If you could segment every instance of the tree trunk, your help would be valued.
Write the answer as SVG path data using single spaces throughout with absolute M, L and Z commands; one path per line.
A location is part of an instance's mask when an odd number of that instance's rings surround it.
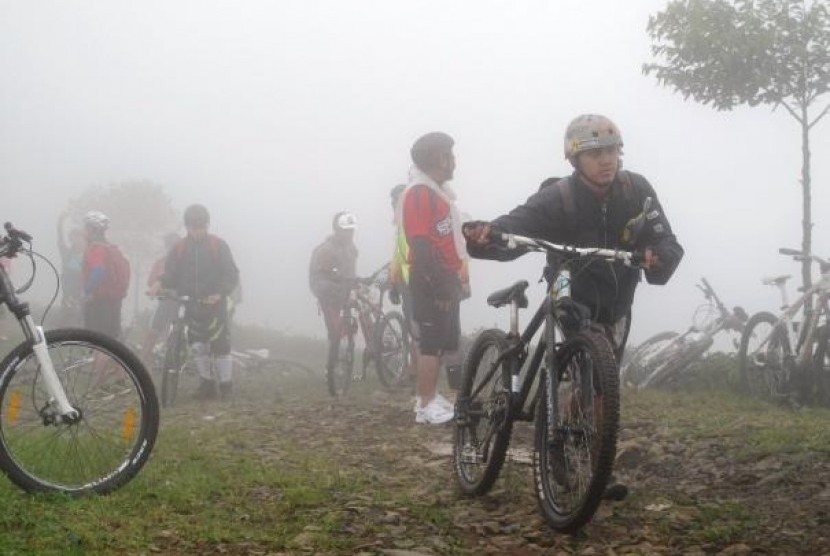
M 811 241 L 811 233 L 813 225 L 811 219 L 811 187 L 810 164 L 809 131 L 809 122 L 806 106 L 802 106 L 802 177 L 801 177 L 803 200 L 802 241 L 802 251 L 806 254 L 812 254 Z M 805 291 L 811 286 L 811 259 L 805 259 L 802 263 L 802 280 Z M 811 309 L 811 299 L 808 299 L 804 308 L 805 312 Z

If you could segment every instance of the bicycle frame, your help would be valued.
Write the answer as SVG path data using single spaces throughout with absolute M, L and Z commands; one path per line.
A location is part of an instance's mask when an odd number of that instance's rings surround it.
M 15 289 L 5 269 L 0 264 L 0 305 L 5 304 L 17 319 L 23 331 L 26 340 L 32 343 L 33 351 L 40 366 L 40 371 L 43 377 L 45 386 L 50 398 L 47 405 L 41 410 L 44 414 L 49 406 L 57 415 L 44 415 L 44 419 L 53 422 L 57 422 L 58 418 L 65 423 L 74 423 L 79 420 L 80 414 L 69 402 L 65 391 L 59 380 L 48 352 L 43 327 L 35 325 L 31 316 L 28 304 L 20 301 L 17 297 Z M 7 222 L 5 228 L 9 236 L 0 242 L 0 256 L 13 257 L 22 249 L 22 242 L 31 240 L 30 235 L 15 229 Z
M 546 295 L 524 331 L 519 334 L 519 318 L 520 300 L 514 296 L 510 304 L 510 329 L 507 339 L 513 344 L 501 354 L 473 394 L 478 394 L 507 358 L 510 365 L 511 381 L 511 395 L 509 419 L 532 421 L 535 415 L 536 399 L 525 409 L 546 351 L 545 346 L 547 341 L 538 342 L 531 357 L 527 359 L 530 343 L 543 324 L 547 327 L 544 333 L 552 335 L 551 344 L 557 346 L 565 335 L 554 312 L 557 301 L 570 295 L 570 271 L 564 263 L 556 274 Z M 512 234 L 505 234 L 501 237 L 509 249 L 520 247 L 533 251 L 552 251 L 569 258 L 592 256 L 633 266 L 639 261 L 634 253 L 619 250 L 596 248 L 578 248 Z M 557 390 L 559 373 L 556 358 L 550 353 L 545 366 L 548 379 L 546 383 L 546 402 L 548 406 L 547 419 L 554 419 L 557 414 L 557 401 L 552 393 Z M 522 287 L 522 293 L 527 286 L 527 281 L 515 283 L 511 288 Z M 528 363 L 526 376 L 521 380 L 521 372 Z
M 784 309 L 777 317 L 777 322 L 770 334 L 762 340 L 756 351 L 766 346 L 773 334 L 783 330 L 786 335 L 789 345 L 795 346 L 796 357 L 795 362 L 798 368 L 804 368 L 811 363 L 811 355 L 810 350 L 807 346 L 811 345 L 819 325 L 821 315 L 830 316 L 830 307 L 827 302 L 830 298 L 830 268 L 824 270 L 818 282 L 814 284 L 793 303 Z M 803 324 L 798 327 L 798 336 L 794 337 L 796 328 L 793 324 L 796 316 L 810 299 L 815 297 L 816 301 L 812 309 L 806 312 Z

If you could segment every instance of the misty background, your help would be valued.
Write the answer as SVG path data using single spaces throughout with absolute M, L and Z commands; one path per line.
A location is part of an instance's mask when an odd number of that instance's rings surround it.
M 642 63 L 652 61 L 645 23 L 668 2 L 655 0 L 480 1 L 476 2 L 351 0 L 209 1 L 0 1 L 0 189 L 3 196 L 1 217 L 34 234 L 34 248 L 58 261 L 54 227 L 66 202 L 91 186 L 143 179 L 163 186 L 178 211 L 195 202 L 204 203 L 212 213 L 211 231 L 229 242 L 241 272 L 245 300 L 236 313 L 238 322 L 266 325 L 292 334 L 324 335 L 324 326 L 306 282 L 310 250 L 328 234 L 334 212 L 351 209 L 358 217 L 359 272 L 366 275 L 386 262 L 392 250 L 393 226 L 388 190 L 406 180 L 411 142 L 426 131 L 443 130 L 456 138 L 457 173 L 453 183 L 461 210 L 476 219 L 491 219 L 513 208 L 534 192 L 544 177 L 567 175 L 571 170 L 561 151 L 566 123 L 582 112 L 605 113 L 618 124 L 624 137 L 624 167 L 645 175 L 654 186 L 687 256 L 666 287 L 640 286 L 634 308 L 633 344 L 662 329 L 685 330 L 702 297 L 693 285 L 705 275 L 727 306 L 743 305 L 750 313 L 779 306 L 778 292 L 760 284 L 761 276 L 792 273 L 791 299 L 799 282 L 799 266 L 776 252 L 780 246 L 801 247 L 800 130 L 792 116 L 763 106 L 722 113 L 684 99 L 641 73 Z M 530 255 L 511 263 L 472 261 L 472 298 L 461 305 L 463 330 L 505 323 L 507 313 L 487 307 L 485 295 L 522 277 L 533 281 L 541 275 L 542 256 Z M 824 120 L 811 131 L 815 254 L 830 257 L 829 172 L 830 123 Z M 54 285 L 42 267 L 37 291 L 42 295 Z M 543 285 L 533 285 L 532 300 L 542 295 Z

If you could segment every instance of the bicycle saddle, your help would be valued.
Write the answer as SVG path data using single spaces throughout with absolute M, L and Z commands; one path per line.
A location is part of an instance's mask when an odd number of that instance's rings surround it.
M 792 275 L 780 275 L 782 276 L 770 277 L 764 277 L 761 281 L 763 285 L 777 285 L 784 284 Z
M 488 296 L 487 303 L 492 306 L 497 308 L 511 303 L 516 300 L 519 308 L 528 308 L 528 300 L 525 291 L 529 284 L 527 280 L 519 280 L 511 286 L 494 292 Z

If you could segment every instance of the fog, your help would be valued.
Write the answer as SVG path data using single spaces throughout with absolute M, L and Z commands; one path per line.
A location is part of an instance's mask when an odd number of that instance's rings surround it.
M 506 212 L 529 196 L 544 178 L 571 172 L 561 153 L 565 125 L 580 112 L 606 113 L 620 126 L 625 142 L 624 166 L 645 175 L 655 187 L 687 256 L 668 287 L 641 286 L 635 303 L 633 343 L 663 329 L 685 329 L 701 297 L 693 284 L 705 274 L 727 305 L 744 305 L 749 312 L 778 307 L 778 293 L 759 284 L 761 276 L 788 273 L 798 279 L 800 267 L 776 253 L 779 246 L 801 246 L 800 130 L 787 112 L 762 106 L 722 113 L 683 99 L 642 74 L 641 65 L 650 60 L 647 18 L 667 3 L 655 0 L 478 2 L 410 1 L 118 1 L 0 2 L 0 188 L 5 199 L 0 217 L 34 233 L 36 249 L 57 259 L 53 225 L 65 202 L 92 185 L 144 179 L 163 185 L 178 210 L 193 202 L 203 202 L 212 212 L 212 231 L 229 242 L 241 271 L 245 300 L 238 310 L 238 321 L 266 325 L 286 332 L 322 336 L 324 327 L 306 283 L 310 250 L 330 232 L 331 215 L 347 208 L 358 215 L 359 271 L 365 275 L 386 262 L 393 246 L 389 188 L 407 178 L 410 144 L 422 133 L 442 129 L 456 138 L 458 208 L 476 219 L 489 219 Z M 475 260 L 471 267 L 473 295 L 462 307 L 463 330 L 505 322 L 505 315 L 486 306 L 485 295 L 520 278 L 537 279 L 542 258 L 529 256 L 510 264 Z M 814 253 L 830 257 L 828 161 L 830 122 L 817 124 L 812 133 Z

